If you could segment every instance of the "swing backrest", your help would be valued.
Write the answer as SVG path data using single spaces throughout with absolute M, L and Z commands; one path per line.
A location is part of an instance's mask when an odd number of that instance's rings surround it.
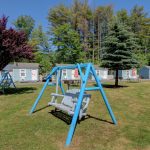
M 61 103 L 64 105 L 69 106 L 67 107 L 73 108 L 74 106 L 74 100 L 77 99 L 77 92 L 79 92 L 79 89 L 70 89 L 72 90 L 67 90 L 63 99 Z
M 69 90 L 66 92 L 64 97 L 61 103 L 62 104 L 66 106 L 74 109 L 75 105 L 75 103 L 77 103 L 78 98 L 80 90 L 78 89 L 73 89 Z M 85 112 L 87 108 L 90 100 L 91 96 L 92 95 L 88 94 L 85 93 L 83 97 L 83 99 L 81 109 L 85 110 Z

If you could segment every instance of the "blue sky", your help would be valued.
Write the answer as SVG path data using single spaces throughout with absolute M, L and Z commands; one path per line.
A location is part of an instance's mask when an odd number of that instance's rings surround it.
M 71 5 L 72 0 L 0 0 L 0 17 L 4 14 L 7 16 L 9 16 L 9 21 L 8 26 L 12 26 L 12 23 L 18 16 L 23 15 L 29 15 L 33 17 L 36 22 L 36 26 L 38 24 L 42 24 L 45 31 L 47 30 L 48 26 L 48 22 L 46 18 L 47 17 L 49 8 L 51 8 L 59 4 L 64 4 L 68 6 Z M 123 8 L 127 9 L 129 12 L 131 9 L 136 4 L 137 4 L 141 6 L 144 6 L 146 12 L 148 12 L 150 16 L 150 0 L 89 0 L 89 4 L 91 7 L 95 7 L 99 5 L 105 5 L 112 4 L 114 8 L 115 11 L 119 10 Z

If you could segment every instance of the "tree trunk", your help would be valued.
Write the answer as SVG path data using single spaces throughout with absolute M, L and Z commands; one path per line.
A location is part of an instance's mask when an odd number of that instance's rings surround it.
M 116 73 L 115 80 L 115 86 L 118 87 L 118 69 L 116 69 Z

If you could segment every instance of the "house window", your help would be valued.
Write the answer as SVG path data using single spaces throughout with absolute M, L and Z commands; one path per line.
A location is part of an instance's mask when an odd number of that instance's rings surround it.
M 65 78 L 67 75 L 67 70 L 62 70 L 62 73 Z
M 20 77 L 26 77 L 26 69 L 20 69 Z
M 97 70 L 97 76 L 100 76 L 100 70 Z
M 108 75 L 114 75 L 115 73 L 116 72 L 112 70 L 108 70 Z

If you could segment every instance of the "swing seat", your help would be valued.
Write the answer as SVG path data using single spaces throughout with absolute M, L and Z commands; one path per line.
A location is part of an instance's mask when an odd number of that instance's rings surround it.
M 58 94 L 54 93 L 51 94 L 52 98 L 51 102 L 48 103 L 48 105 L 53 106 L 57 109 L 62 111 L 66 113 L 71 116 L 75 115 L 74 114 L 75 109 L 77 102 L 79 94 L 79 89 L 70 89 L 72 90 L 68 90 L 65 94 L 65 95 Z M 91 96 L 90 94 L 86 94 L 86 92 L 83 96 L 82 104 L 81 107 L 79 115 L 79 120 L 83 119 L 81 118 L 85 116 L 86 116 L 86 112 Z M 62 99 L 61 103 L 58 103 L 57 101 L 57 97 L 62 97 Z

